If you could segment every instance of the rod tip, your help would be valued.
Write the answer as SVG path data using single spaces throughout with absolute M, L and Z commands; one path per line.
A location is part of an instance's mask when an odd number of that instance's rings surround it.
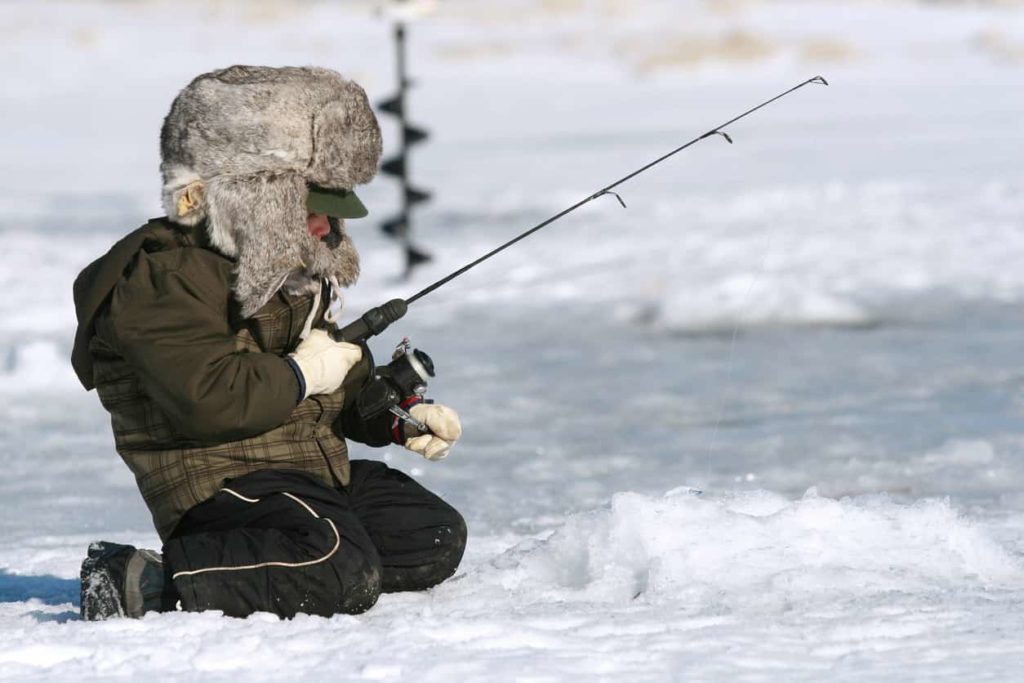
M 827 86 L 829 85 L 828 81 L 822 76 L 818 75 L 808 81 L 814 83 L 821 84 Z

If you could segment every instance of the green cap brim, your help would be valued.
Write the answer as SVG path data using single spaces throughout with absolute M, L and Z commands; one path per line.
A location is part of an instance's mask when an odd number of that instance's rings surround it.
M 361 218 L 368 215 L 368 210 L 352 190 L 334 190 L 310 184 L 308 188 L 307 208 L 310 212 L 323 214 L 338 218 Z

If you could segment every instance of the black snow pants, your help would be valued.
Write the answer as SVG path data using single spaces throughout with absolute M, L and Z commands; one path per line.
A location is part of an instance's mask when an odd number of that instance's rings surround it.
M 286 619 L 300 613 L 323 615 L 361 613 L 374 605 L 380 593 L 421 590 L 437 585 L 455 573 L 467 541 L 465 521 L 454 508 L 401 472 L 375 461 L 355 460 L 351 462 L 351 482 L 344 488 L 330 488 L 304 472 L 293 470 L 261 470 L 227 482 L 218 494 L 189 510 L 163 547 L 165 567 L 178 593 L 182 608 L 188 611 L 221 610 L 228 616 L 243 617 L 257 611 L 268 611 Z

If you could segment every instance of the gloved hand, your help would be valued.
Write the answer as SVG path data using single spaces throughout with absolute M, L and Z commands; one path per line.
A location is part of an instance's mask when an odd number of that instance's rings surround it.
M 462 431 L 458 414 L 452 409 L 443 405 L 424 403 L 419 403 L 409 408 L 409 412 L 414 418 L 423 423 L 430 429 L 432 433 L 421 433 L 411 425 L 406 426 L 415 433 L 405 440 L 404 445 L 406 449 L 418 453 L 428 460 L 435 461 L 445 458 L 456 441 L 460 438 Z
M 313 329 L 289 356 L 301 374 L 305 388 L 302 400 L 312 395 L 332 393 L 340 387 L 349 371 L 362 359 L 362 348 L 351 343 L 334 341 L 326 331 L 321 329 Z

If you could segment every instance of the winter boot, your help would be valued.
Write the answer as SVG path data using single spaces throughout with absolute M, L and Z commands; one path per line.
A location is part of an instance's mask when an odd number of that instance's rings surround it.
M 90 544 L 87 558 L 83 561 L 80 574 L 81 584 L 81 617 L 85 620 L 102 620 L 114 617 L 139 618 L 147 611 L 159 611 L 163 603 L 162 598 L 165 580 L 163 563 L 160 554 L 148 549 L 137 549 L 132 546 L 100 541 Z

